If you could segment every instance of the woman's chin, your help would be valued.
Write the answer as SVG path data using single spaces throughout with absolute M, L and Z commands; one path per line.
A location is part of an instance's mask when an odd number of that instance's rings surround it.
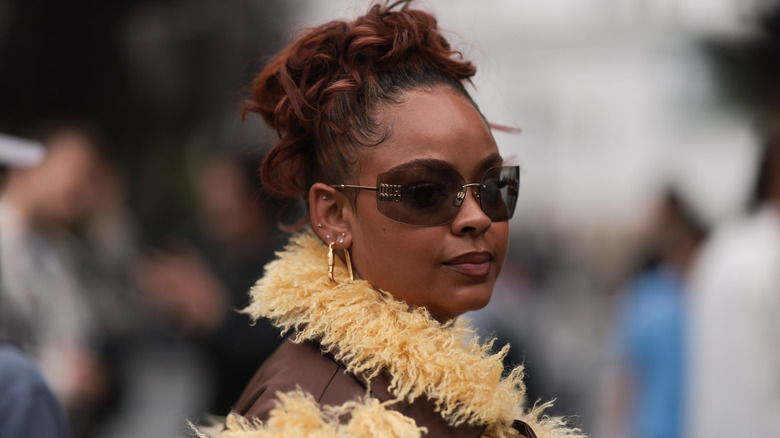
M 492 288 L 487 289 L 480 289 L 465 291 L 455 296 L 436 311 L 429 308 L 433 317 L 440 321 L 444 321 L 455 318 L 469 311 L 475 311 L 484 308 L 490 301 L 492 294 Z

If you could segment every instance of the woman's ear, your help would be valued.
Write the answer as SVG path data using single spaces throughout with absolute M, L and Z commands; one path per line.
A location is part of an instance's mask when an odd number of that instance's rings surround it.
M 342 249 L 351 247 L 351 236 L 348 217 L 349 213 L 344 210 L 351 208 L 347 198 L 339 190 L 319 182 L 312 185 L 309 192 L 310 217 L 314 230 L 326 244 L 334 243 L 334 248 Z

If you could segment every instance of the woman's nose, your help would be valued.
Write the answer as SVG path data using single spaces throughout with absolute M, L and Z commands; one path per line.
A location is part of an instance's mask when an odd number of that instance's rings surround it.
M 490 227 L 492 221 L 481 208 L 477 190 L 471 187 L 473 185 L 465 185 L 462 190 L 463 195 L 459 195 L 456 202 L 460 205 L 459 211 L 451 223 L 451 229 L 454 234 L 459 235 L 470 233 L 477 235 L 486 232 Z

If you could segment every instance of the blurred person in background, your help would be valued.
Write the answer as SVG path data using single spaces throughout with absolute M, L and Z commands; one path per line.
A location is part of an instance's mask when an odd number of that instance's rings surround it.
M 105 158 L 96 163 L 92 176 L 93 201 L 88 215 L 79 229 L 80 242 L 83 248 L 80 264 L 85 275 L 89 291 L 102 291 L 90 294 L 90 299 L 98 310 L 95 316 L 103 337 L 109 343 L 147 330 L 151 322 L 150 313 L 139 295 L 133 276 L 133 268 L 141 257 L 140 242 L 140 230 L 134 214 L 128 206 L 128 191 L 123 173 L 115 164 Z
M 19 438 L 65 438 L 69 436 L 68 426 L 62 409 L 36 363 L 13 342 L 5 338 L 4 334 L 0 331 L 0 436 Z M 39 164 L 43 157 L 43 147 L 33 142 L 12 137 L 0 135 L 0 187 L 8 167 L 24 168 Z M 0 289 L 0 309 L 4 305 Z M 4 239 L 3 230 L 0 226 L 0 240 Z M 4 275 L 0 269 L 0 278 Z
M 65 438 L 70 436 L 69 429 L 64 412 L 35 362 L 14 344 L 0 338 L 0 436 L 18 438 Z
M 211 412 L 223 415 L 227 414 L 258 367 L 282 342 L 281 333 L 264 318 L 251 325 L 249 315 L 238 312 L 249 304 L 248 290 L 262 275 L 264 267 L 284 245 L 288 238 L 278 230 L 276 219 L 277 207 L 262 189 L 258 170 L 262 157 L 257 155 L 233 153 L 217 153 L 207 159 L 199 175 L 197 183 L 199 228 L 202 232 L 205 254 L 228 294 L 229 311 L 223 314 L 221 323 L 208 337 L 207 344 L 218 378 Z
M 668 190 L 661 199 L 651 221 L 649 234 L 645 237 L 645 259 L 641 267 L 618 297 L 615 321 L 613 327 L 609 370 L 602 436 L 616 438 L 679 438 L 683 436 L 685 318 L 687 313 L 685 307 L 689 276 L 700 245 L 705 236 L 705 227 L 691 209 L 674 190 Z
M 768 141 L 761 159 L 752 200 L 752 211 L 718 226 L 711 240 L 707 243 L 695 268 L 688 307 L 690 311 L 690 332 L 688 353 L 687 438 L 701 438 L 719 436 L 780 437 L 780 137 L 776 130 Z
M 77 271 L 74 239 L 70 230 L 89 212 L 94 200 L 93 176 L 99 158 L 94 137 L 88 128 L 66 123 L 46 128 L 41 138 L 47 146 L 46 158 L 38 165 L 30 168 L 10 170 L 0 195 L 0 261 L 2 301 L 0 308 L 0 328 L 4 336 L 20 345 L 35 359 L 71 418 L 73 427 L 77 429 L 103 399 L 107 391 L 108 379 L 106 370 L 94 348 L 94 311 Z
M 208 411 L 222 416 L 227 414 L 256 369 L 282 342 L 280 332 L 263 319 L 252 325 L 247 315 L 238 311 L 248 305 L 248 290 L 262 274 L 265 265 L 286 240 L 276 228 L 274 205 L 261 188 L 257 170 L 261 157 L 237 153 L 213 152 L 202 160 L 195 182 L 197 217 L 194 245 L 175 243 L 172 249 L 156 249 L 150 253 L 140 272 L 140 285 L 179 331 L 199 342 L 204 349 L 212 368 L 214 393 Z

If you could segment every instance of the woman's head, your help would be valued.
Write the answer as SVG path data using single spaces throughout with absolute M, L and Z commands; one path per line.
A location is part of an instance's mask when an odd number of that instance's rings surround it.
M 475 73 L 475 67 L 454 52 L 438 30 L 435 19 L 427 13 L 408 9 L 405 1 L 401 10 L 374 5 L 366 15 L 352 22 L 332 22 L 307 31 L 282 52 L 253 82 L 254 99 L 246 109 L 260 113 L 277 131 L 280 138 L 262 165 L 263 186 L 279 197 L 303 196 L 308 202 L 310 219 L 320 237 L 337 248 L 350 248 L 357 273 L 374 286 L 414 305 L 424 306 L 441 321 L 487 304 L 506 252 L 508 228 L 505 218 L 485 207 L 486 194 L 479 183 L 489 169 L 503 164 L 490 129 L 462 84 Z M 431 181 L 445 180 L 465 197 L 451 200 L 458 205 L 436 204 L 447 214 L 416 209 L 411 216 L 400 216 L 396 208 L 388 208 L 374 191 L 345 188 L 340 184 L 375 187 L 385 178 L 405 178 L 416 173 L 432 175 Z M 492 172 L 490 178 L 514 179 L 511 189 L 516 190 L 517 175 Z
M 279 139 L 264 161 L 261 171 L 265 188 L 280 198 L 305 197 L 314 181 L 337 183 L 350 178 L 359 167 L 360 155 L 363 150 L 381 143 L 386 133 L 376 119 L 378 108 L 397 102 L 402 92 L 444 84 L 468 97 L 462 82 L 474 75 L 476 69 L 470 62 L 462 60 L 440 33 L 434 17 L 423 11 L 407 9 L 407 2 L 402 2 L 404 7 L 398 10 L 375 4 L 367 14 L 351 22 L 335 21 L 305 31 L 276 57 L 258 76 L 252 84 L 252 97 L 245 107 L 245 111 L 258 113 L 278 132 Z

